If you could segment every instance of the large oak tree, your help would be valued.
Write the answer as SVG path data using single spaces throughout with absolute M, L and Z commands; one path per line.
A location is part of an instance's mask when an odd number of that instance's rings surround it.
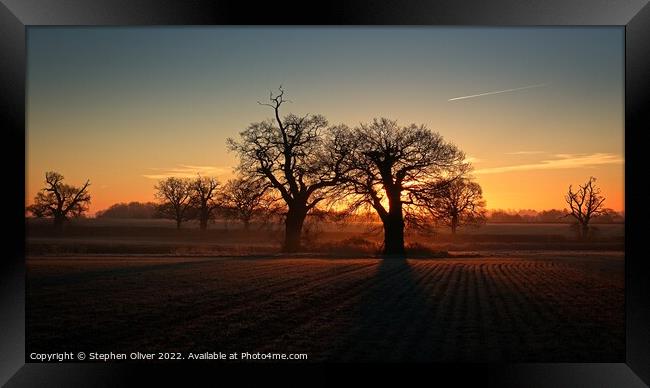
M 418 126 L 414 124 L 399 126 L 396 121 L 380 118 L 361 125 L 347 132 L 349 154 L 345 161 L 348 170 L 345 180 L 348 193 L 357 198 L 352 206 L 368 205 L 375 209 L 383 224 L 384 234 L 384 255 L 401 255 L 405 253 L 404 232 L 406 221 L 418 219 L 423 212 L 426 204 L 423 199 L 430 199 L 436 182 L 448 182 L 466 173 L 470 166 L 464 162 L 465 156 L 456 146 L 445 141 L 442 136 L 423 125 Z
M 284 91 L 281 87 L 278 94 L 270 94 L 269 103 L 260 104 L 270 107 L 273 111 L 273 118 L 251 124 L 239 134 L 239 140 L 228 139 L 229 149 L 237 153 L 239 157 L 238 169 L 242 176 L 263 179 L 270 188 L 274 189 L 286 204 L 284 251 L 293 252 L 299 251 L 302 228 L 307 214 L 326 198 L 326 189 L 335 187 L 345 173 L 342 162 L 347 152 L 346 145 L 341 136 L 345 127 L 330 125 L 323 115 L 309 115 L 300 116 L 293 114 L 281 115 L 280 108 L 287 101 L 284 96 Z

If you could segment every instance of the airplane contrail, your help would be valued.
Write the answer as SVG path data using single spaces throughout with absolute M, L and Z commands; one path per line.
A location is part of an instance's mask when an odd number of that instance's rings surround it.
M 537 84 L 533 85 L 530 85 L 522 87 L 497 91 L 488 92 L 472 95 L 457 97 L 449 99 L 448 101 L 452 101 L 466 99 L 483 96 L 497 94 L 510 92 L 533 88 L 542 87 L 546 86 L 548 84 Z

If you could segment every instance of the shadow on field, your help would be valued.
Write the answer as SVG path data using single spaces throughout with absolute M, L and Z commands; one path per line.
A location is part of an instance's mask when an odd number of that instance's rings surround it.
M 367 292 L 361 297 L 351 329 L 345 339 L 343 348 L 339 354 L 342 361 L 375 361 L 380 362 L 409 361 L 414 359 L 415 354 L 413 350 L 418 346 L 418 336 L 411 332 L 416 329 L 413 320 L 421 316 L 432 310 L 417 282 L 413 270 L 406 259 L 400 258 L 385 258 L 381 262 Z

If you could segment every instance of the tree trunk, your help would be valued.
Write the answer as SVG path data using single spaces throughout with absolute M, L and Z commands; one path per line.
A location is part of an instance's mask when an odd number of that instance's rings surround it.
M 177 219 L 176 222 L 176 226 L 177 230 L 180 230 L 181 228 L 181 224 L 182 220 L 181 219 Z
M 207 209 L 203 209 L 200 214 L 199 220 L 200 222 L 200 230 L 204 231 L 207 230 L 210 213 Z
M 404 255 L 405 251 L 404 242 L 404 221 L 400 218 L 394 218 L 389 216 L 389 217 L 384 224 L 384 255 Z
M 458 224 L 458 217 L 456 216 L 452 216 L 451 225 L 451 229 L 452 235 L 455 235 L 457 230 Z
M 389 211 L 382 221 L 384 225 L 384 255 L 397 255 L 402 256 L 405 254 L 404 239 L 404 220 L 402 212 L 402 204 L 400 196 L 401 192 L 399 189 L 395 188 L 390 191 L 387 191 L 389 202 Z
M 588 235 L 589 229 L 588 223 L 583 223 L 581 226 L 581 233 L 582 239 L 586 240 L 588 239 Z
M 53 223 L 55 228 L 55 229 L 59 230 L 59 231 L 63 229 L 64 224 L 65 220 L 65 216 L 56 215 L 55 214 Z
M 290 253 L 299 251 L 301 247 L 301 234 L 307 210 L 305 205 L 296 205 L 289 209 L 285 222 L 285 239 L 283 247 L 284 252 Z
M 244 219 L 243 221 L 242 219 L 244 231 L 249 231 L 250 225 L 250 220 L 246 219 Z

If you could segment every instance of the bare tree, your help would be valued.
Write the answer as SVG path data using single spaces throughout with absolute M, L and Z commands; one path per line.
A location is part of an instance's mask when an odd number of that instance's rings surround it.
M 189 186 L 190 192 L 190 203 L 196 210 L 200 225 L 200 230 L 206 230 L 208 223 L 214 212 L 220 205 L 216 199 L 217 195 L 217 190 L 219 183 L 217 179 L 212 177 L 201 177 L 200 174 L 197 178 L 190 182 Z
M 46 186 L 35 196 L 33 204 L 27 207 L 27 210 L 37 217 L 53 217 L 54 225 L 58 227 L 62 227 L 64 222 L 71 216 L 76 217 L 80 216 L 87 210 L 91 200 L 90 194 L 88 192 L 89 181 L 88 179 L 82 187 L 77 187 L 69 185 L 63 183 L 64 176 L 56 172 L 50 171 L 45 173 L 46 180 L 45 181 Z
M 259 104 L 271 107 L 274 113 L 273 119 L 251 124 L 239 134 L 239 140 L 228 139 L 229 149 L 237 153 L 240 160 L 238 169 L 241 174 L 253 178 L 262 178 L 271 188 L 275 190 L 286 204 L 284 251 L 293 252 L 300 250 L 302 228 L 307 214 L 326 198 L 326 190 L 337 185 L 344 173 L 341 163 L 347 152 L 343 147 L 345 144 L 340 136 L 344 127 L 331 127 L 322 115 L 312 115 L 298 116 L 291 113 L 281 118 L 280 109 L 285 102 L 284 91 L 281 87 L 278 94 L 270 94 L 269 103 Z
M 225 186 L 220 201 L 224 209 L 227 213 L 229 217 L 236 219 L 242 222 L 245 230 L 248 230 L 251 221 L 256 214 L 263 209 L 264 202 L 264 198 L 267 187 L 261 180 L 257 179 L 236 178 L 228 181 Z
M 368 124 L 363 124 L 348 133 L 348 156 L 345 161 L 349 169 L 345 179 L 348 189 L 357 199 L 353 202 L 353 206 L 368 205 L 375 209 L 383 224 L 384 234 L 384 254 L 393 255 L 404 255 L 404 230 L 406 222 L 410 220 L 416 221 L 423 212 L 422 207 L 426 205 L 422 198 L 431 198 L 432 182 L 444 180 L 450 181 L 462 175 L 469 169 L 469 165 L 464 162 L 465 156 L 459 149 L 443 140 L 442 136 L 421 125 L 398 126 L 396 121 L 380 118 Z
M 471 181 L 467 178 L 462 178 L 451 181 L 447 184 L 442 184 L 436 195 L 431 202 L 427 203 L 427 208 L 436 220 L 446 226 L 450 227 L 452 234 L 455 234 L 458 228 L 465 225 L 480 225 L 486 221 L 486 211 L 485 207 L 486 203 L 482 196 L 482 190 L 479 184 Z
M 158 210 L 163 217 L 172 219 L 176 221 L 177 229 L 180 229 L 182 221 L 188 220 L 188 210 L 191 205 L 191 182 L 186 178 L 169 177 L 158 182 L 154 187 L 156 191 L 155 197 L 162 202 L 159 205 Z
M 588 237 L 589 223 L 594 217 L 607 214 L 607 211 L 604 207 L 605 197 L 601 195 L 601 190 L 595 184 L 596 178 L 592 177 L 583 185 L 579 185 L 579 189 L 574 192 L 571 184 L 564 198 L 570 209 L 570 213 L 567 213 L 566 216 L 572 216 L 577 222 L 580 227 L 581 233 L 581 237 L 586 239 Z

